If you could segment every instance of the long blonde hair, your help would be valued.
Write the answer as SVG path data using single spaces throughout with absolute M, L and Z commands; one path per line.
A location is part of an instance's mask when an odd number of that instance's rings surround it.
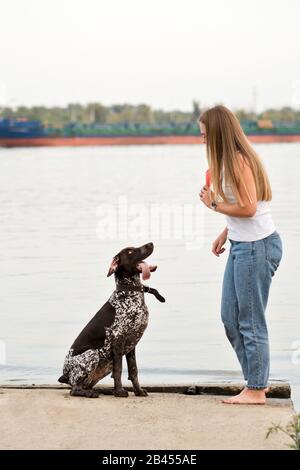
M 243 185 L 247 194 L 249 201 L 253 202 L 245 184 L 242 174 L 242 164 L 248 164 L 252 171 L 255 182 L 257 196 L 257 200 L 271 201 L 272 197 L 272 192 L 269 180 L 266 171 L 260 158 L 252 148 L 236 116 L 228 109 L 225 106 L 219 105 L 203 112 L 199 118 L 199 122 L 203 123 L 206 128 L 207 157 L 211 175 L 211 181 L 217 200 L 222 200 L 228 202 L 222 188 L 222 168 L 224 168 L 224 176 L 226 181 L 241 206 L 245 206 L 241 198 L 238 188 L 239 184 Z M 239 152 L 242 158 L 237 157 Z

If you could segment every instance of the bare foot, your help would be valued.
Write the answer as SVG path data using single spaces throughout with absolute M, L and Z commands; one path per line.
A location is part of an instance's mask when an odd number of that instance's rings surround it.
M 267 388 L 261 389 L 259 391 L 263 390 L 265 393 L 266 394 L 270 392 L 270 387 L 265 387 Z M 242 394 L 246 391 L 250 389 L 247 388 L 247 386 L 245 386 L 238 395 Z
M 264 405 L 266 402 L 266 389 L 258 390 L 254 390 L 246 388 L 241 392 L 241 393 L 228 399 L 226 399 L 222 400 L 222 403 L 229 404 L 243 404 L 248 405 L 246 404 L 259 405 Z
M 265 393 L 265 394 L 269 393 L 270 389 L 270 387 L 267 387 L 263 389 L 258 390 L 261 391 L 263 390 Z M 245 391 L 249 390 L 247 387 L 247 385 L 240 393 L 239 395 L 244 393 Z

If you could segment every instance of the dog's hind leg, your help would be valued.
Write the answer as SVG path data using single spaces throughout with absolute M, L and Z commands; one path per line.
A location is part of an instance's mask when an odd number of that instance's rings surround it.
M 139 383 L 138 378 L 138 372 L 135 353 L 135 348 L 133 348 L 126 356 L 127 363 L 128 367 L 128 372 L 129 374 L 128 379 L 131 380 L 133 386 L 134 392 L 136 396 L 146 396 L 148 395 L 146 391 L 147 390 L 142 389 Z
M 128 392 L 123 388 L 121 374 L 122 376 L 122 359 L 124 347 L 124 341 L 119 341 L 113 346 L 112 350 L 113 354 L 113 373 L 112 373 L 114 380 L 114 395 L 118 397 L 128 397 Z
M 99 393 L 97 390 L 93 389 L 85 389 L 78 385 L 77 386 L 73 386 L 70 392 L 70 395 L 73 396 L 77 396 L 91 398 L 97 398 L 99 397 Z

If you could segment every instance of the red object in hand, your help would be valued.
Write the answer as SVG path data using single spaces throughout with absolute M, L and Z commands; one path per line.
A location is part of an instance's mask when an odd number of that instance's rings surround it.
M 207 169 L 205 173 L 206 181 L 206 185 L 209 189 L 211 182 L 211 180 L 210 169 Z

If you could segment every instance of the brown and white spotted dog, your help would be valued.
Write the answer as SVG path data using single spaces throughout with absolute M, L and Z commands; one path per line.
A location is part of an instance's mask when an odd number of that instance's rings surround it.
M 156 289 L 145 286 L 141 283 L 140 276 L 145 280 L 150 278 L 151 272 L 156 270 L 157 266 L 146 264 L 145 259 L 152 254 L 154 247 L 153 243 L 148 243 L 138 248 L 128 247 L 119 252 L 113 259 L 107 275 L 115 274 L 116 288 L 108 300 L 90 321 L 81 332 L 72 345 L 65 359 L 62 376 L 57 381 L 71 385 L 71 396 L 99 397 L 99 393 L 92 387 L 100 380 L 111 372 L 114 379 L 114 395 L 120 397 L 128 397 L 128 392 L 123 388 L 121 379 L 122 369 L 122 356 L 126 355 L 129 377 L 132 382 L 134 393 L 138 396 L 146 396 L 147 392 L 141 388 L 138 379 L 138 372 L 135 355 L 135 347 L 141 338 L 148 324 L 148 311 L 144 297 L 144 291 L 154 294 L 159 301 L 166 302 Z

